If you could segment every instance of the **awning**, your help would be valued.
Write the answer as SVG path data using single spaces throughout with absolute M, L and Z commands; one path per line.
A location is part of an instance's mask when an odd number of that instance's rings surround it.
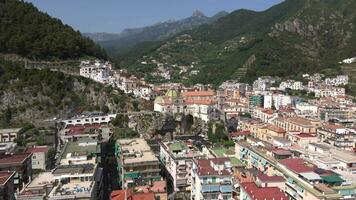
M 336 175 L 332 175 L 330 176 L 323 176 L 321 177 L 323 181 L 329 184 L 342 184 L 340 183 L 344 182 L 344 180 L 338 176 Z

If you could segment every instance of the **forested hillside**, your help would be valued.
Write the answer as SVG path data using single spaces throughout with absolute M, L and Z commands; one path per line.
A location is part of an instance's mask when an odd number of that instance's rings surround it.
M 0 53 L 13 54 L 17 54 L 27 58 L 36 59 L 54 60 L 55 59 L 69 59 L 89 56 L 99 58 L 106 58 L 106 52 L 102 49 L 91 40 L 81 35 L 79 31 L 76 31 L 68 25 L 64 25 L 61 21 L 50 16 L 40 11 L 30 3 L 17 0 L 0 0 Z
M 286 78 L 295 78 L 304 73 L 322 72 L 331 75 L 341 73 L 341 67 L 338 63 L 343 59 L 356 56 L 356 32 L 355 28 L 356 22 L 356 0 L 343 1 L 333 0 L 287 0 L 265 11 L 259 12 L 244 10 L 237 10 L 211 24 L 201 26 L 197 28 L 160 43 L 149 43 L 141 44 L 131 51 L 117 59 L 121 61 L 121 65 L 144 76 L 150 75 L 150 81 L 163 80 L 156 72 L 159 66 L 149 61 L 154 60 L 160 64 L 161 71 L 170 71 L 172 79 L 167 81 L 178 81 L 190 84 L 199 83 L 209 83 L 218 84 L 225 80 L 233 78 L 249 82 L 259 76 L 268 75 Z M 187 66 L 191 68 L 187 71 L 182 73 L 180 66 Z M 146 51 L 142 51 L 142 45 Z

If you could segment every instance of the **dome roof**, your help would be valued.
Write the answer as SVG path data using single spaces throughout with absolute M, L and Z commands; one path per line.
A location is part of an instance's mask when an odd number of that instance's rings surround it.
M 178 97 L 178 92 L 176 90 L 171 89 L 167 90 L 166 94 L 165 95 L 165 96 L 172 97 Z

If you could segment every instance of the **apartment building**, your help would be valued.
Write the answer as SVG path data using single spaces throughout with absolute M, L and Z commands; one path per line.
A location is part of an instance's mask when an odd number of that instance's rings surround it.
M 12 171 L 0 171 L 0 199 L 5 200 L 15 200 L 14 179 L 14 177 L 16 172 Z
M 63 149 L 59 164 L 52 172 L 54 182 L 54 186 L 52 190 L 48 195 L 48 200 L 82 199 L 100 199 L 103 197 L 102 188 L 102 168 L 98 167 L 98 161 L 97 157 L 101 151 L 96 140 L 81 140 L 74 142 L 68 142 Z
M 14 187 L 17 192 L 21 191 L 23 187 L 31 181 L 32 177 L 32 165 L 31 158 L 32 154 L 30 153 L 20 153 L 22 154 L 18 154 L 8 155 L 8 156 L 1 159 L 0 160 L 0 171 L 15 171 L 15 175 L 13 176 L 14 182 Z
M 353 151 L 356 146 L 356 130 L 344 127 L 344 126 L 338 124 L 324 123 L 317 131 L 318 137 L 319 137 L 321 141 L 325 142 L 341 149 L 349 151 Z
M 284 117 L 279 117 L 275 119 L 274 119 L 272 123 L 277 126 L 287 131 L 299 131 L 305 133 L 316 133 L 317 131 L 317 129 L 320 125 L 320 121 L 307 119 L 306 118 L 296 117 L 290 117 L 282 118 Z
M 25 152 L 28 153 L 32 153 L 32 169 L 37 169 L 46 170 L 46 164 L 48 153 L 49 147 L 47 146 L 36 146 L 28 148 L 27 148 Z
M 191 181 L 191 177 L 192 161 L 194 157 L 201 157 L 202 155 L 200 152 L 188 147 L 183 141 L 173 141 L 171 142 L 160 142 L 160 160 L 164 169 L 164 171 L 167 175 L 168 179 L 168 187 L 169 191 L 190 191 Z
M 22 129 L 20 128 L 12 128 L 10 129 L 0 129 L 0 142 L 12 142 L 16 139 L 17 139 L 19 134 Z
M 117 140 L 115 149 L 115 153 L 117 157 L 118 165 L 119 179 L 119 184 L 125 187 L 133 187 L 139 184 L 147 184 L 156 181 L 161 180 L 160 171 L 159 161 L 147 143 L 143 138 L 134 138 L 132 139 L 123 139 Z
M 231 162 L 229 158 L 212 158 L 210 159 L 193 159 L 192 173 L 191 192 L 191 199 L 196 200 L 204 199 L 209 200 L 217 199 L 220 200 L 231 200 L 233 188 L 232 177 Z

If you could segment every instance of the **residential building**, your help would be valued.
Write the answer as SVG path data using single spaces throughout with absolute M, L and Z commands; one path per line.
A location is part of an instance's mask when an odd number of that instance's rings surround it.
M 15 200 L 14 179 L 15 173 L 17 172 L 11 171 L 0 171 L 0 199 L 5 200 Z
M 324 142 L 328 143 L 334 146 L 344 150 L 353 151 L 356 146 L 356 130 L 349 128 L 347 128 L 341 125 L 337 124 L 325 123 L 317 130 L 318 137 Z
M 39 169 L 46 170 L 46 165 L 49 147 L 47 146 L 35 146 L 33 147 L 27 148 L 25 152 L 28 153 L 32 153 L 32 169 Z
M 264 100 L 263 105 L 263 107 L 266 108 L 270 109 L 271 107 L 272 109 L 273 104 L 273 100 L 272 95 L 264 95 L 263 102 Z
M 8 156 L 1 159 L 0 160 L 0 171 L 15 171 L 15 175 L 13 177 L 14 181 L 15 191 L 17 190 L 17 192 L 21 191 L 24 186 L 30 182 L 31 182 L 32 178 L 32 165 L 31 158 L 32 154 L 30 153 L 20 153 L 22 154 L 18 154 L 8 155 Z
M 117 157 L 118 165 L 118 169 L 120 180 L 119 184 L 125 187 L 133 187 L 140 183 L 150 183 L 154 181 L 161 180 L 160 171 L 159 160 L 152 151 L 146 141 L 142 138 L 134 138 L 132 139 L 123 139 L 117 140 L 115 149 L 115 153 Z
M 192 161 L 194 157 L 200 157 L 203 155 L 198 151 L 188 147 L 183 141 L 174 141 L 172 142 L 160 142 L 160 152 L 159 157 L 162 165 L 164 169 L 164 171 L 167 175 L 168 188 L 169 192 L 173 191 L 177 192 L 178 191 L 190 191 L 191 181 L 191 177 Z
M 280 109 L 281 107 L 285 107 L 290 105 L 292 104 L 292 100 L 291 96 L 282 94 L 273 94 L 273 104 L 276 109 Z
M 287 138 L 294 143 L 302 147 L 306 147 L 309 143 L 315 143 L 319 141 L 319 139 L 316 134 L 303 133 L 299 132 L 288 132 L 287 134 Z
M 299 131 L 305 133 L 316 133 L 317 129 L 320 125 L 320 122 L 316 120 L 313 120 L 299 117 L 295 117 L 283 118 L 279 117 L 274 120 L 273 119 L 273 124 L 288 131 Z
M 59 164 L 52 172 L 54 183 L 54 187 L 48 196 L 48 200 L 80 199 L 103 199 L 103 194 L 102 173 L 103 169 L 98 166 L 98 157 L 100 154 L 100 149 L 96 140 L 82 140 L 74 142 L 67 142 L 62 152 Z
M 209 200 L 215 199 L 228 200 L 232 200 L 232 194 L 233 188 L 232 177 L 231 162 L 229 158 L 213 158 L 209 159 L 193 159 L 192 175 L 191 188 L 191 199 L 196 200 L 204 199 Z
M 6 157 L 5 156 L 8 154 L 10 154 L 14 152 L 17 146 L 17 143 L 15 142 L 3 142 L 1 143 L 0 144 L 0 158 Z
M 54 177 L 51 172 L 45 172 L 41 173 L 28 184 L 21 192 L 16 198 L 18 200 L 46 200 L 48 195 L 49 195 L 53 188 L 55 183 L 54 178 Z
M 263 107 L 264 100 L 264 96 L 262 95 L 252 95 L 250 96 L 249 97 L 249 107 L 250 109 L 256 107 Z
M 116 116 L 116 114 L 109 114 L 105 115 L 101 114 L 91 114 L 87 115 L 74 117 L 70 119 L 69 119 L 62 120 L 59 122 L 63 124 L 63 127 L 80 125 L 84 125 L 101 124 L 107 124 L 111 122 Z
M 270 77 L 259 77 L 258 79 L 254 81 L 252 86 L 254 91 L 268 91 L 272 85 L 275 81 L 275 80 Z
M 253 182 L 243 182 L 245 183 L 241 183 L 240 196 L 239 200 L 289 200 L 289 198 L 282 190 L 277 187 L 259 187 Z
M 109 126 L 105 125 L 97 124 L 86 124 L 88 125 L 83 125 L 67 126 L 67 127 L 60 130 L 59 131 L 58 135 L 59 135 L 60 142 L 64 144 L 65 143 L 69 141 L 76 141 L 82 139 L 87 139 L 100 140 L 107 141 L 110 137 L 112 134 L 112 130 Z
M 14 142 L 15 139 L 17 139 L 19 134 L 22 129 L 23 128 L 12 128 L 10 129 L 0 129 L 0 142 Z

